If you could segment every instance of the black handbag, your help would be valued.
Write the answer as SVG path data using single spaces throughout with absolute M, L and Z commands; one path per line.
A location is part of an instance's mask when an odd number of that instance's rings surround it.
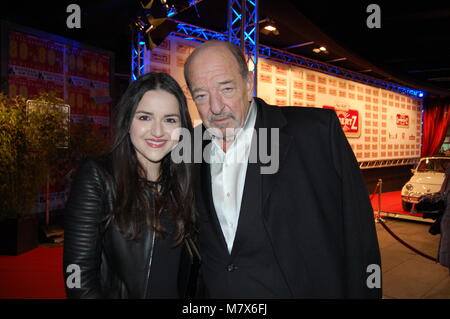
M 414 211 L 420 212 L 426 214 L 433 214 L 442 215 L 445 210 L 447 204 L 446 201 L 446 195 L 445 197 L 440 193 L 426 194 L 419 198 L 419 203 L 415 204 Z
M 185 289 L 185 294 L 184 298 L 195 298 L 199 296 L 199 288 L 201 289 L 199 282 L 199 272 L 201 264 L 201 256 L 197 247 L 193 239 L 187 236 L 184 241 L 185 248 L 189 256 L 190 263 L 190 267 L 187 281 L 187 286 Z

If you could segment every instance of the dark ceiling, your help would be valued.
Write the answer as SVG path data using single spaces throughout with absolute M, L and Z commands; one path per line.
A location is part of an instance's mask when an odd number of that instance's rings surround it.
M 391 1 L 329 1 L 259 0 L 260 6 L 259 16 L 261 20 L 267 17 L 275 19 L 281 35 L 260 35 L 260 43 L 359 72 L 374 77 L 427 91 L 429 95 L 450 95 L 450 3 L 441 1 L 430 0 L 417 4 L 413 2 L 401 0 Z M 140 10 L 139 0 L 123 0 L 71 1 L 32 1 L 25 4 L 21 2 L 3 1 L 1 5 L 0 18 L 16 23 L 66 37 L 114 52 L 116 56 L 116 72 L 126 74 L 130 72 L 130 39 L 129 24 Z M 180 20 L 221 32 L 226 32 L 227 0 L 204 0 L 204 1 L 176 16 L 175 19 Z M 67 29 L 66 24 L 66 6 L 72 2 L 80 5 L 82 14 L 81 29 Z M 367 6 L 374 2 L 379 5 L 381 10 L 381 29 L 371 29 L 366 26 L 366 19 L 371 14 L 366 12 Z M 328 53 L 315 54 L 312 49 L 320 46 L 326 46 Z M 294 48 L 288 47 L 304 44 Z

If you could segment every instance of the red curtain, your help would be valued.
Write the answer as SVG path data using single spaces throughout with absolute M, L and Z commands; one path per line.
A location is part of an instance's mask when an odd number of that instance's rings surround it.
M 450 119 L 450 98 L 442 99 L 438 99 L 426 99 L 424 102 L 423 132 L 422 141 L 421 156 L 423 157 L 435 155 L 440 149 L 446 136 L 447 129 Z

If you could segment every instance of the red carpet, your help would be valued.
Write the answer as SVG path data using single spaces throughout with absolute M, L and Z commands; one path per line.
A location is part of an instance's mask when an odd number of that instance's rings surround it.
M 0 256 L 0 299 L 14 299 L 18 298 L 23 299 L 61 299 L 66 298 L 64 286 L 62 263 L 62 259 L 63 247 L 48 248 L 48 247 L 39 246 L 39 247 L 18 256 Z
M 381 200 L 381 211 L 384 212 L 402 214 L 422 217 L 422 214 L 412 214 L 408 212 L 403 211 L 401 201 L 401 191 L 395 191 L 393 192 L 382 193 Z M 371 200 L 374 213 L 378 213 L 378 193 Z

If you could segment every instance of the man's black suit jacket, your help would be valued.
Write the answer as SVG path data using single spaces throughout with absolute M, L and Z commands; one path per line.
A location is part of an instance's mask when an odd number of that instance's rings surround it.
M 381 298 L 381 288 L 369 288 L 378 282 L 374 276 L 381 275 L 381 262 L 372 209 L 367 190 L 355 157 L 341 128 L 340 123 L 334 111 L 330 110 L 306 107 L 279 107 L 267 105 L 263 100 L 255 98 L 258 113 L 255 128 L 279 129 L 279 170 L 274 174 L 262 174 L 262 189 L 258 190 L 252 187 L 252 177 L 248 175 L 256 170 L 247 170 L 240 214 L 253 207 L 255 198 L 261 198 L 261 216 L 282 273 L 287 283 L 293 298 Z M 211 181 L 209 163 L 198 164 L 197 203 L 200 216 L 199 221 L 199 235 L 200 249 L 205 252 L 208 248 L 209 238 L 202 237 L 204 227 L 216 227 L 220 234 L 220 226 L 217 219 L 212 200 Z M 208 254 L 203 254 L 203 261 L 207 263 Z M 196 128 L 205 131 L 203 125 Z

